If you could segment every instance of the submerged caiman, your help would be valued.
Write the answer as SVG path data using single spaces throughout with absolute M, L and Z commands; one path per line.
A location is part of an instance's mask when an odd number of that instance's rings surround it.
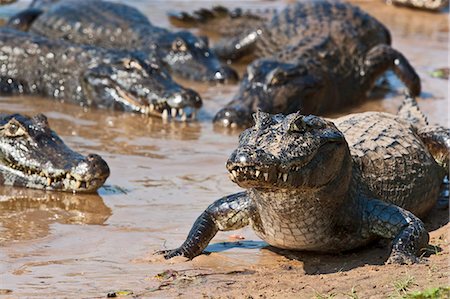
M 355 6 L 338 1 L 317 1 L 304 1 L 287 6 L 284 10 L 277 12 L 268 20 L 240 11 L 229 11 L 221 7 L 211 10 L 201 10 L 191 14 L 182 13 L 171 18 L 189 25 L 194 25 L 214 23 L 214 27 L 224 27 L 226 23 L 238 22 L 239 26 L 228 25 L 230 29 L 235 28 L 235 36 L 221 40 L 215 47 L 215 52 L 224 59 L 238 59 L 244 56 L 255 59 L 248 67 L 238 92 L 234 97 L 215 117 L 215 123 L 222 126 L 247 126 L 252 123 L 252 115 L 258 108 L 266 112 L 288 114 L 299 110 L 305 114 L 321 114 L 335 111 L 364 100 L 378 78 L 386 71 L 390 69 L 401 79 L 413 97 L 421 92 L 420 78 L 404 56 L 390 46 L 391 38 L 388 29 L 376 19 Z M 244 22 L 248 19 L 251 28 L 244 30 Z
M 407 98 L 398 115 L 376 112 L 353 114 L 330 121 L 313 115 L 303 116 L 299 112 L 285 116 L 281 114 L 273 115 L 261 112 L 256 113 L 254 127 L 247 129 L 240 135 L 238 148 L 229 157 L 227 165 L 231 180 L 247 190 L 220 199 L 209 206 L 195 222 L 185 242 L 178 249 L 162 251 L 167 258 L 181 255 L 190 258 L 200 255 L 218 231 L 235 230 L 251 224 L 258 236 L 270 245 L 285 249 L 337 253 L 362 246 L 378 238 L 392 239 L 392 250 L 388 263 L 413 263 L 418 261 L 416 254 L 427 245 L 429 237 L 421 220 L 436 203 L 444 176 L 448 174 L 450 142 L 450 129 L 437 126 L 429 126 L 412 98 Z
M 199 38 L 187 31 L 172 32 L 166 29 L 156 26 L 150 22 L 146 16 L 136 9 L 127 5 L 99 0 L 95 1 L 87 0 L 34 0 L 29 9 L 20 13 L 9 21 L 9 25 L 54 39 L 60 38 L 68 40 L 74 43 L 87 44 L 109 48 L 114 48 L 126 50 L 138 50 L 145 53 L 160 64 L 166 66 L 175 74 L 195 80 L 221 82 L 228 81 L 233 82 L 237 80 L 237 73 L 226 65 L 222 65 L 214 53 L 209 49 L 206 39 Z
M 108 165 L 99 155 L 91 154 L 85 157 L 69 148 L 49 126 L 47 119 L 44 115 L 39 114 L 31 118 L 20 114 L 0 114 L 0 183 L 6 185 L 34 188 L 39 189 L 78 192 L 93 192 L 103 185 L 110 173 Z
M 192 90 L 183 88 L 172 80 L 170 75 L 149 60 L 139 52 L 134 53 L 115 50 L 110 50 L 89 46 L 76 45 L 62 40 L 50 40 L 44 37 L 7 28 L 0 28 L 0 94 L 16 93 L 40 95 L 78 104 L 87 107 L 97 107 L 141 113 L 166 118 L 171 116 L 183 119 L 187 119 L 195 116 L 195 109 L 199 108 L 202 103 L 199 95 Z

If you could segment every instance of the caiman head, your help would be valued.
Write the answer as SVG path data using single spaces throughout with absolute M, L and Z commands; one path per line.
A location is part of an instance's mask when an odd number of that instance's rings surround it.
M 229 103 L 215 115 L 214 120 L 215 125 L 222 127 L 247 127 L 251 126 L 253 122 L 252 115 L 259 109 L 265 112 L 274 114 L 279 113 L 288 114 L 300 110 L 309 113 L 316 113 L 317 111 L 315 97 L 320 97 L 323 90 L 323 86 L 321 77 L 312 73 L 307 67 L 293 63 L 285 63 L 274 60 L 264 59 L 258 59 L 249 65 L 240 86 L 238 93 L 234 96 L 233 100 Z
M 281 114 L 272 115 L 258 111 L 255 115 L 255 125 L 240 134 L 238 148 L 232 153 L 227 162 L 226 166 L 229 172 L 231 180 L 244 188 L 252 188 L 266 190 L 289 189 L 318 189 L 324 187 L 337 178 L 343 182 L 350 177 L 351 159 L 347 143 L 342 133 L 337 129 L 333 123 L 316 116 L 310 115 L 306 116 L 296 113 L 285 116 Z
M 174 82 L 169 74 L 156 64 L 143 57 L 142 53 L 127 54 L 120 52 L 109 53 L 101 60 L 93 62 L 81 78 L 81 89 L 84 96 L 87 100 L 89 106 L 98 106 L 113 109 L 141 113 L 152 116 L 167 118 L 171 117 L 186 120 L 195 117 L 195 111 L 202 106 L 202 99 L 195 91 L 183 87 Z
M 237 82 L 238 78 L 236 71 L 229 67 L 221 64 L 217 56 L 212 52 L 208 46 L 208 42 L 206 38 L 200 38 L 187 31 L 179 31 L 181 32 L 170 33 L 163 36 L 158 42 L 157 46 L 165 62 L 173 72 L 173 73 L 185 78 L 198 81 L 205 81 L 223 83 L 227 82 L 232 83 Z
M 108 165 L 100 156 L 92 154 L 85 157 L 67 147 L 55 132 L 51 130 L 44 115 L 39 114 L 31 118 L 18 114 L 7 115 L 0 113 L 0 182 L 6 185 L 19 186 L 39 189 L 80 192 L 94 192 L 104 183 L 110 173 Z

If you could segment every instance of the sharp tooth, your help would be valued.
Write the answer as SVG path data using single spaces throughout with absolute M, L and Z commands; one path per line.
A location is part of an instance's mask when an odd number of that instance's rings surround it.
M 162 113 L 162 119 L 168 119 L 169 116 L 168 111 L 167 109 L 164 109 Z
M 40 173 L 40 176 L 45 177 L 45 174 L 42 170 Z
M 278 173 L 278 179 L 281 179 L 282 175 L 282 173 Z
M 234 170 L 232 170 L 232 174 L 234 178 L 235 177 L 236 179 L 237 175 L 237 172 Z
M 286 173 L 284 173 L 283 176 L 283 181 L 286 182 L 288 178 L 288 174 Z
M 68 172 L 66 175 L 67 180 L 68 179 L 72 178 L 71 177 L 71 176 Z
M 300 169 L 300 167 L 296 167 L 296 171 L 299 171 Z
M 181 121 L 186 121 L 187 120 L 187 116 L 184 112 L 181 117 Z
M 28 174 L 31 175 L 32 174 L 31 170 L 28 170 Z
M 260 174 L 260 171 L 258 170 L 256 170 L 255 174 L 256 178 L 258 178 Z
M 178 114 L 181 115 L 185 112 L 184 111 L 183 108 L 179 108 L 181 109 L 178 109 Z
M 77 180 L 75 185 L 75 189 L 79 189 L 81 185 L 81 181 Z
M 172 108 L 171 111 L 171 113 L 172 117 L 176 117 L 177 113 L 177 109 L 176 108 Z
M 150 104 L 149 106 L 149 110 L 152 111 L 153 111 L 155 107 L 154 104 Z
M 90 181 L 86 181 L 85 185 L 86 183 L 86 188 L 89 188 L 90 183 L 88 182 Z
M 197 114 L 196 110 L 194 110 L 191 115 L 191 119 L 196 119 L 196 114 Z
M 52 182 L 52 179 L 51 178 L 47 178 L 47 185 L 50 186 Z
M 264 173 L 263 175 L 266 182 L 268 179 L 268 173 Z

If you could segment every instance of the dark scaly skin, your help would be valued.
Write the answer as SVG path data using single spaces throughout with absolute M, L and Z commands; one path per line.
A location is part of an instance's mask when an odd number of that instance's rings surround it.
M 214 122 L 220 127 L 250 126 L 253 122 L 251 115 L 259 109 L 265 112 L 286 114 L 301 111 L 305 114 L 322 114 L 335 111 L 364 100 L 378 78 L 388 69 L 392 69 L 405 84 L 410 94 L 414 96 L 420 94 L 420 79 L 405 57 L 390 46 L 391 41 L 389 32 L 380 22 L 357 7 L 342 2 L 321 0 L 317 1 L 305 1 L 290 5 L 274 15 L 270 21 L 261 22 L 253 28 L 242 32 L 242 27 L 236 27 L 236 36 L 219 41 L 214 49 L 221 58 L 234 60 L 244 57 L 255 59 L 248 67 L 238 92 L 228 104 L 215 115 Z M 190 15 L 197 23 L 208 22 L 213 17 L 203 18 L 206 12 Z M 188 15 L 182 14 L 179 20 L 189 19 Z
M 95 107 L 141 113 L 148 115 L 166 118 L 172 116 L 185 120 L 194 116 L 195 109 L 199 108 L 202 103 L 198 94 L 192 90 L 186 89 L 175 83 L 167 73 L 138 52 L 134 53 L 103 49 L 90 46 L 75 45 L 61 40 L 50 40 L 44 37 L 7 28 L 0 29 L 0 92 L 4 94 L 13 93 L 32 94 L 39 95 L 73 103 L 88 107 Z
M 441 184 L 447 170 L 438 164 L 417 132 L 417 128 L 401 116 L 377 112 L 354 114 L 337 119 L 332 122 L 316 116 L 304 116 L 299 113 L 287 115 L 274 115 L 258 112 L 255 118 L 255 126 L 246 130 L 240 135 L 239 146 L 231 155 L 227 163 L 231 179 L 246 191 L 217 200 L 197 220 L 183 245 L 178 249 L 164 251 L 165 258 L 181 255 L 192 259 L 202 252 L 218 230 L 228 230 L 251 225 L 258 236 L 272 246 L 286 249 L 325 252 L 339 252 L 362 246 L 380 237 L 393 240 L 389 263 L 418 263 L 417 253 L 428 244 L 428 235 L 419 217 L 423 217 L 437 201 Z M 447 143 L 444 153 L 448 156 L 449 129 L 444 135 L 432 137 L 437 143 L 445 139 Z
M 101 1 L 81 0 L 41 1 L 37 0 L 32 3 L 29 10 L 21 13 L 10 20 L 9 25 L 24 29 L 28 27 L 29 31 L 54 39 L 62 38 L 75 43 L 127 50 L 138 50 L 147 54 L 151 59 L 155 59 L 161 67 L 167 67 L 174 73 L 189 79 L 203 81 L 222 82 L 229 81 L 234 83 L 237 79 L 237 73 L 227 66 L 223 66 L 215 55 L 210 50 L 204 40 L 186 31 L 172 32 L 166 29 L 156 26 L 149 21 L 147 17 L 136 9 L 124 4 Z M 29 18 L 35 15 L 38 10 L 45 11 L 36 17 Z
M 0 114 L 0 184 L 48 190 L 76 192 L 94 192 L 103 185 L 110 173 L 108 165 L 99 155 L 91 154 L 86 157 L 70 149 L 48 125 L 47 119 L 44 115 L 39 114 L 31 118 L 20 114 Z
M 437 11 L 442 9 L 448 7 L 450 1 L 446 0 L 386 0 L 386 3 L 391 4 L 402 6 L 406 6 L 414 8 L 436 11 Z

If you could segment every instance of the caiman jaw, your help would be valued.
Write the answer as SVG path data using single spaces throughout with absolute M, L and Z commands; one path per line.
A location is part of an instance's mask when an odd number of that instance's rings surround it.
M 255 186 L 256 187 L 266 185 L 276 187 L 289 187 L 294 183 L 297 177 L 301 175 L 301 169 L 305 166 L 299 164 L 288 167 L 283 167 L 256 165 L 241 165 L 243 166 L 236 165 L 227 167 L 229 170 L 229 176 L 232 181 L 238 184 L 242 183 Z
M 45 189 L 59 189 L 63 191 L 73 191 L 80 192 L 92 190 L 92 187 L 98 185 L 102 180 L 98 178 L 95 178 L 91 180 L 84 180 L 79 174 L 73 174 L 69 171 L 61 171 L 57 173 L 51 173 L 10 162 L 6 162 L 8 164 L 0 166 L 0 168 L 7 172 L 14 174 L 18 177 L 25 177 L 29 181 L 41 186 Z
M 165 120 L 171 119 L 175 119 L 181 121 L 187 121 L 196 119 L 197 109 L 189 107 L 179 108 L 171 107 L 167 102 L 167 100 L 159 101 L 154 101 L 147 105 L 142 105 L 138 99 L 133 95 L 127 92 L 121 88 L 115 85 L 115 89 L 117 93 L 129 106 L 133 107 L 135 111 L 139 112 L 146 115 L 159 117 Z

